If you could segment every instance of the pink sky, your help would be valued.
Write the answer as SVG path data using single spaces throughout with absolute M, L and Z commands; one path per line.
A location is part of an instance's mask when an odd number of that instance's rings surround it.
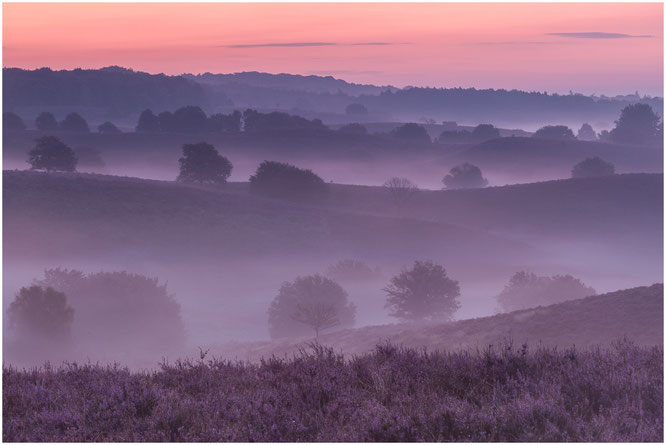
M 92 3 L 48 4 L 31 3 L 3 3 L 3 66 L 28 68 L 49 67 L 54 69 L 91 68 L 118 65 L 148 72 L 174 74 L 184 73 L 257 71 L 328 75 L 359 83 L 448 87 L 510 88 L 556 92 L 574 91 L 589 94 L 634 93 L 663 96 L 663 5 L 659 3 L 513 4 L 490 3 L 432 4 L 323 4 L 262 4 Z

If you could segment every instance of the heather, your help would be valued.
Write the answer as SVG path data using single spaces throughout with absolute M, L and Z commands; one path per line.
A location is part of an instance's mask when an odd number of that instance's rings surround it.
M 505 344 L 450 352 L 432 352 L 383 344 L 364 355 L 345 357 L 317 344 L 290 357 L 272 357 L 256 363 L 226 361 L 201 355 L 200 359 L 161 363 L 160 370 L 132 372 L 118 365 L 68 364 L 21 370 L 6 365 L 3 370 L 3 441 L 445 441 L 663 441 L 663 347 L 639 347 L 625 340 L 608 348 L 562 349 Z

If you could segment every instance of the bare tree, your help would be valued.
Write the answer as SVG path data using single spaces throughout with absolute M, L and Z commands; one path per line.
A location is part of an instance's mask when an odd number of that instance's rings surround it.
M 405 205 L 409 202 L 418 191 L 418 187 L 407 178 L 393 177 L 386 181 L 383 186 L 387 189 L 399 213 Z
M 301 304 L 297 305 L 296 311 L 291 317 L 296 321 L 305 324 L 311 327 L 315 330 L 316 337 L 318 340 L 319 332 L 322 330 L 334 327 L 340 324 L 335 306 L 321 302 L 312 302 L 304 305 Z

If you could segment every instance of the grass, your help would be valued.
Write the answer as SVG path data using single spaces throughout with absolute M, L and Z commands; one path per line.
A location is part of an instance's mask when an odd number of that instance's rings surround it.
M 3 368 L 3 441 L 209 441 L 260 442 L 341 441 L 506 441 L 659 442 L 663 440 L 663 347 L 644 348 L 624 341 L 609 349 L 563 350 L 507 345 L 501 347 L 445 353 L 398 348 L 389 344 L 377 346 L 373 352 L 347 359 L 317 344 L 287 360 L 273 357 L 256 364 L 209 359 L 202 352 L 200 360 L 163 364 L 157 372 L 131 372 L 118 366 L 66 364 L 57 368 L 49 366 L 26 370 Z

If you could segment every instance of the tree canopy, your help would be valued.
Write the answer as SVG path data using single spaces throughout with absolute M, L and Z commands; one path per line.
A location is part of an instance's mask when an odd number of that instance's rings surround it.
M 98 132 L 101 134 L 121 134 L 122 132 L 112 123 L 108 121 L 98 126 Z
M 28 154 L 28 160 L 33 170 L 60 171 L 71 172 L 75 171 L 78 160 L 73 150 L 56 137 L 52 136 L 44 136 L 36 140 L 36 145 Z
M 643 145 L 658 142 L 663 136 L 663 124 L 660 117 L 648 104 L 642 103 L 638 103 L 627 106 L 623 109 L 614 129 L 610 133 L 610 137 L 614 142 L 621 143 Z
M 51 340 L 64 340 L 70 335 L 70 329 L 74 315 L 74 309 L 68 305 L 66 294 L 49 287 L 44 288 L 40 286 L 34 285 L 21 288 L 9 306 L 7 311 L 10 328 L 22 337 L 46 339 Z
M 265 161 L 260 164 L 255 173 L 249 178 L 250 186 L 250 190 L 254 193 L 261 194 L 272 197 L 292 199 L 320 199 L 325 198 L 328 194 L 328 188 L 326 183 L 317 175 L 309 169 L 302 169 L 286 163 L 282 163 L 274 161 Z
M 590 157 L 592 158 L 587 158 L 574 166 L 571 173 L 571 178 L 594 177 L 612 175 L 615 173 L 615 165 L 598 157 Z
M 481 140 L 487 140 L 501 137 L 498 129 L 491 124 L 479 124 L 474 128 L 472 132 L 472 136 L 476 139 Z
M 89 133 L 90 131 L 88 124 L 84 118 L 77 113 L 73 112 L 68 114 L 65 118 L 60 124 L 60 130 L 67 132 L 78 133 Z
M 281 287 L 278 294 L 271 304 L 268 311 L 269 321 L 269 331 L 272 338 L 305 335 L 314 330 L 317 337 L 322 330 L 337 326 L 344 327 L 354 326 L 356 307 L 348 301 L 348 294 L 339 284 L 328 278 L 316 274 L 297 278 L 292 282 L 285 282 Z
M 46 132 L 50 132 L 57 131 L 59 127 L 57 121 L 55 117 L 52 113 L 48 112 L 43 112 L 39 114 L 35 120 L 35 125 L 38 130 Z
M 226 182 L 231 173 L 233 167 L 230 161 L 225 157 L 219 154 L 215 148 L 210 144 L 203 142 L 193 144 L 187 144 L 183 145 L 183 157 L 179 158 L 180 169 L 180 173 L 177 180 L 183 182 L 215 183 L 222 184 Z
M 419 143 L 430 143 L 431 140 L 429 135 L 424 126 L 414 123 L 407 123 L 398 127 L 391 131 L 391 135 L 395 138 L 400 140 Z
M 21 131 L 26 129 L 26 126 L 22 118 L 16 114 L 11 112 L 3 112 L 3 130 L 17 130 Z
M 584 123 L 578 131 L 576 138 L 579 140 L 589 141 L 593 141 L 597 140 L 597 134 L 589 123 Z
M 452 168 L 449 173 L 441 180 L 447 189 L 456 189 L 479 188 L 485 187 L 488 183 L 488 182 L 482 175 L 480 168 L 470 163 L 464 163 Z
M 564 125 L 549 125 L 543 127 L 539 129 L 534 133 L 533 137 L 537 138 L 550 139 L 567 140 L 571 140 L 575 139 L 573 132 L 570 128 Z
M 416 261 L 411 269 L 405 269 L 398 275 L 392 278 L 389 285 L 384 290 L 387 295 L 387 301 L 385 306 L 391 310 L 391 316 L 404 320 L 443 319 L 449 321 L 460 306 L 457 299 L 460 294 L 460 288 L 458 282 L 450 279 L 442 266 L 429 261 Z

